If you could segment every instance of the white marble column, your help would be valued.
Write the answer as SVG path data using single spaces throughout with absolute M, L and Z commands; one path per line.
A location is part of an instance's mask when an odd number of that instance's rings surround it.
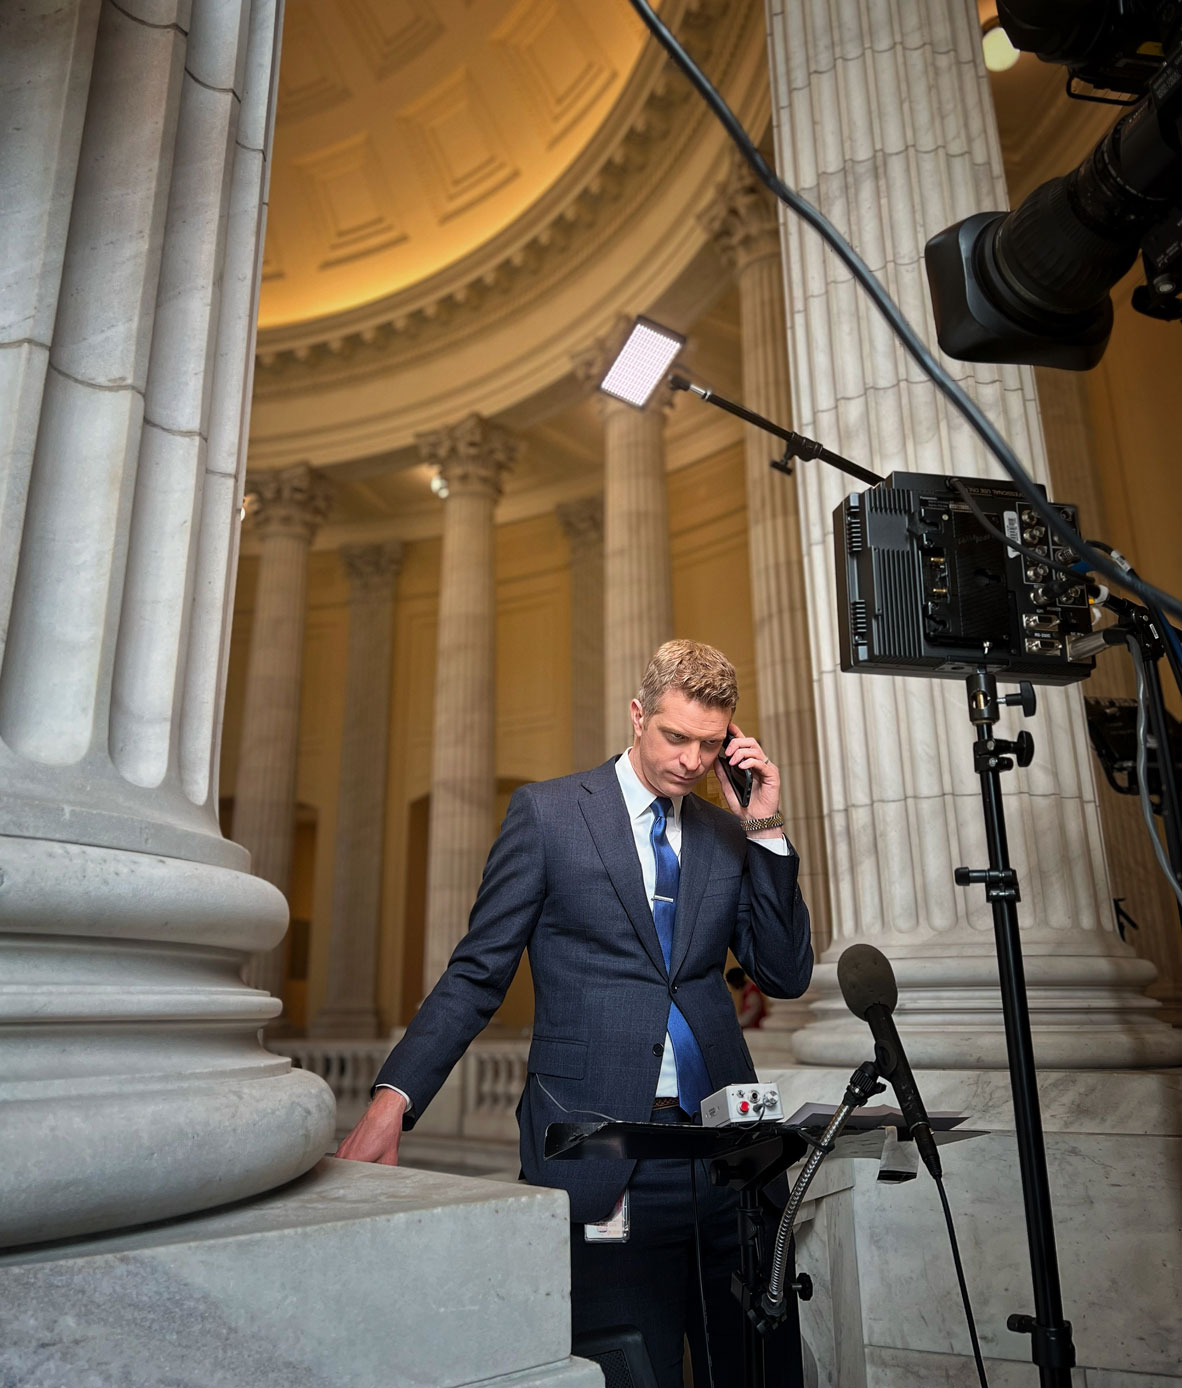
M 424 991 L 429 991 L 446 967 L 449 956 L 465 930 L 494 831 L 495 633 L 494 511 L 502 474 L 517 457 L 518 444 L 506 431 L 473 414 L 456 425 L 420 437 L 422 459 L 438 467 L 447 484 L 440 582 L 428 857 Z
M 770 470 L 769 461 L 777 452 L 776 441 L 754 426 L 745 426 L 747 524 L 761 742 L 780 767 L 787 832 L 800 853 L 802 891 L 810 910 L 815 951 L 822 952 L 829 944 L 829 913 L 817 736 L 797 493 L 798 478 Z M 780 239 L 775 201 L 743 159 L 734 155 L 728 180 L 719 188 L 717 206 L 702 220 L 734 273 L 739 288 L 743 403 L 754 411 L 788 427 L 792 423 Z M 802 1002 L 772 1003 L 762 1031 L 791 1030 L 804 1023 L 809 1011 Z
M 664 439 L 665 415 L 672 402 L 671 392 L 662 384 L 642 410 L 605 395 L 597 397 L 604 429 L 604 559 L 605 755 L 615 755 L 632 740 L 628 709 L 652 652 L 673 636 L 672 585 Z M 598 384 L 617 353 L 632 323 L 622 318 L 605 338 L 575 360 L 576 374 L 584 381 Z
M 1000 1067 L 1006 1065 L 991 914 L 981 889 L 954 886 L 953 868 L 987 862 L 963 683 L 841 674 L 836 651 L 832 511 L 850 487 L 842 475 L 812 463 L 801 471 L 800 511 L 809 607 L 832 903 L 833 943 L 816 975 L 818 1020 L 792 1038 L 798 1057 L 810 1063 L 849 1065 L 866 1055 L 866 1027 L 845 1010 L 835 986 L 834 960 L 853 940 L 871 940 L 891 956 L 900 983 L 900 1023 L 916 1066 Z M 777 157 L 783 176 L 847 232 L 914 322 L 934 342 L 921 252 L 929 235 L 972 211 L 1006 204 L 1001 164 L 974 6 L 955 0 L 924 0 L 902 7 L 857 0 L 805 5 L 768 0 Z M 1143 991 L 1154 971 L 1115 935 L 1096 794 L 1079 689 L 1043 689 L 1032 730 L 1038 746 L 1032 767 L 1004 777 L 1010 851 L 1022 888 L 1021 920 L 1036 1056 L 1047 1067 L 1121 1067 L 1174 1063 L 1182 1056 L 1182 1036 L 1158 1023 Z M 874 470 L 969 474 L 997 471 L 966 426 L 912 365 L 841 265 L 798 220 L 785 214 L 782 221 L 787 270 L 790 358 L 796 428 Z M 1027 369 L 949 363 L 1041 479 L 1047 476 L 1033 377 Z M 1022 721 L 1010 712 L 999 730 L 1012 736 Z
M 333 898 L 328 980 L 324 1001 L 309 1030 L 312 1035 L 340 1037 L 372 1037 L 380 1034 L 375 989 L 380 913 L 395 585 L 402 561 L 403 545 L 399 540 L 380 544 L 343 546 L 339 554 L 350 588 L 345 717 L 342 741 L 333 877 Z
M 248 518 L 260 546 L 234 799 L 233 834 L 251 855 L 251 870 L 286 894 L 289 888 L 295 826 L 301 680 L 304 639 L 308 550 L 332 503 L 331 485 L 306 462 L 247 479 Z M 281 999 L 285 982 L 286 944 L 282 941 L 250 962 L 247 981 Z
M 572 770 L 596 766 L 604 757 L 604 579 L 603 498 L 599 495 L 560 505 L 556 513 L 570 546 L 572 729 Z
M 333 1129 L 328 1087 L 260 1048 L 256 1035 L 276 1005 L 238 980 L 243 958 L 281 937 L 286 914 L 281 895 L 249 874 L 246 854 L 219 834 L 216 767 L 234 570 L 281 6 L 267 1 L 195 6 L 187 32 L 156 3 L 32 3 L 0 12 L 0 103 L 8 115 L 0 156 L 7 240 L 0 266 L 0 778 L 0 1036 L 0 1246 L 60 1238 L 164 1218 L 235 1200 L 290 1180 L 318 1160 Z

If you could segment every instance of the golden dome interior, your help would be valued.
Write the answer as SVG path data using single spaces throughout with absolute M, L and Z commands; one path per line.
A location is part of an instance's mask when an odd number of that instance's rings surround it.
M 288 0 L 284 25 L 268 225 L 259 321 L 263 330 L 345 311 L 427 278 L 477 248 L 519 217 L 584 149 L 618 98 L 641 52 L 646 32 L 626 0 L 334 0 Z

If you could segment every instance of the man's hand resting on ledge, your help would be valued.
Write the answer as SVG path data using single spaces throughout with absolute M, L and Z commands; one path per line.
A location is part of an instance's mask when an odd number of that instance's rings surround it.
M 341 1143 L 335 1155 L 342 1159 L 397 1166 L 403 1118 L 407 1105 L 403 1095 L 392 1089 L 383 1088 L 378 1090 L 356 1127 Z

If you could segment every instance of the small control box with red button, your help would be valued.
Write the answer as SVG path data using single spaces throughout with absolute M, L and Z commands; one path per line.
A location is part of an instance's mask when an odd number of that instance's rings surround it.
M 743 1084 L 731 1085 L 717 1091 L 702 1102 L 701 1113 L 703 1126 L 713 1127 L 739 1125 L 743 1126 L 763 1122 L 780 1121 L 783 1116 L 778 1088 L 775 1083 L 748 1082 Z

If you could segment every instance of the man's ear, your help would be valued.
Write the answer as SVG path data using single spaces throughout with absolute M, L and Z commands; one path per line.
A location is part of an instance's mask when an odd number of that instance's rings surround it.
M 632 698 L 630 705 L 630 713 L 634 736 L 639 736 L 643 728 L 644 722 L 644 710 L 638 699 Z

